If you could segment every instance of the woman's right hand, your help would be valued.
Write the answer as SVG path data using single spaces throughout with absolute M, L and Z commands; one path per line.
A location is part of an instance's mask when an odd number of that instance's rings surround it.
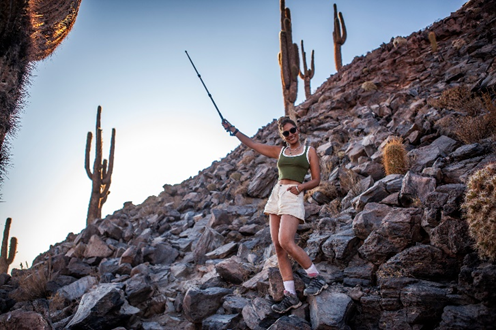
M 227 132 L 232 133 L 234 126 L 231 125 L 230 122 L 225 119 L 223 119 L 222 124 L 222 125 Z

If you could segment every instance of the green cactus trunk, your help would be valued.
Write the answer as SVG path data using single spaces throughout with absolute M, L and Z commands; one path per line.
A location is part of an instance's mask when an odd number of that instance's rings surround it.
M 10 240 L 10 246 L 8 249 L 8 240 L 12 218 L 7 218 L 5 225 L 2 243 L 0 259 L 0 273 L 7 273 L 9 266 L 14 260 L 17 247 L 17 238 L 13 236 Z
M 91 224 L 97 219 L 101 218 L 101 212 L 103 204 L 105 203 L 110 192 L 111 177 L 113 170 L 115 143 L 114 145 L 116 131 L 112 128 L 112 133 L 108 167 L 107 164 L 107 160 L 104 160 L 102 156 L 102 145 L 101 112 L 101 107 L 99 106 L 97 111 L 96 128 L 96 137 L 95 156 L 92 173 L 90 169 L 90 154 L 92 137 L 92 133 L 88 131 L 85 158 L 85 169 L 90 180 L 92 180 L 92 190 L 88 209 L 87 220 L 87 225 Z
M 299 55 L 298 46 L 292 42 L 292 33 L 291 14 L 289 8 L 285 8 L 285 4 L 284 0 L 280 0 L 281 20 L 281 30 L 279 35 L 280 47 L 280 51 L 278 55 L 279 63 L 281 70 L 281 78 L 285 111 L 285 115 L 291 117 L 294 121 L 296 118 L 294 107 L 294 102 L 296 101 L 297 95 L 299 67 Z
M 315 72 L 314 61 L 314 50 L 312 50 L 311 55 L 311 62 L 310 69 L 308 69 L 307 64 L 306 57 L 306 53 L 304 49 L 304 44 L 302 39 L 301 42 L 301 47 L 303 67 L 303 73 L 300 69 L 299 73 L 299 77 L 304 81 L 304 85 L 305 95 L 307 99 L 312 95 L 311 92 L 310 81 L 313 77 Z
M 342 62 L 341 47 L 345 42 L 347 37 L 347 33 L 345 24 L 343 16 L 341 12 L 337 13 L 337 5 L 335 4 L 333 5 L 334 11 L 334 25 L 333 36 L 334 50 L 336 70 L 339 71 L 342 66 Z

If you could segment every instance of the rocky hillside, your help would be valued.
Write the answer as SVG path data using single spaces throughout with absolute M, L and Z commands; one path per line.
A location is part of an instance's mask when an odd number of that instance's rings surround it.
M 282 299 L 282 284 L 269 234 L 267 218 L 261 211 L 277 176 L 275 162 L 240 146 L 225 158 L 178 185 L 165 185 L 162 194 L 150 197 L 140 205 L 127 204 L 120 210 L 53 246 L 34 260 L 33 268 L 0 275 L 0 328 L 9 329 L 168 329 L 494 329 L 496 322 L 496 264 L 478 257 L 461 208 L 470 174 L 496 160 L 494 138 L 482 135 L 471 142 L 472 135 L 484 133 L 480 126 L 466 126 L 484 116 L 449 104 L 460 101 L 447 92 L 460 85 L 459 91 L 490 94 L 496 84 L 496 42 L 496 0 L 473 0 L 451 16 L 405 38 L 397 38 L 362 57 L 357 57 L 320 87 L 312 97 L 297 107 L 303 137 L 321 156 L 323 180 L 319 189 L 307 193 L 307 223 L 298 228 L 298 243 L 307 250 L 330 286 L 317 297 L 301 297 L 305 304 L 284 316 L 270 311 L 271 302 Z M 385 175 L 383 164 L 383 148 L 392 137 L 402 137 L 409 161 L 406 173 Z M 280 144 L 275 121 L 259 130 L 254 138 L 262 143 Z M 297 290 L 301 294 L 306 278 L 297 265 L 295 269 Z M 429 43 L 428 32 L 435 32 L 436 44 Z

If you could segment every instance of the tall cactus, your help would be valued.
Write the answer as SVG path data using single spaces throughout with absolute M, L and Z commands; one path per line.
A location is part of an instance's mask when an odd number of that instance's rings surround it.
M 302 57 L 303 67 L 304 69 L 302 73 L 301 68 L 299 72 L 299 77 L 304 81 L 304 85 L 305 95 L 307 99 L 311 96 L 311 92 L 310 81 L 313 77 L 315 72 L 314 61 L 314 50 L 312 50 L 311 55 L 311 62 L 310 69 L 307 68 L 306 55 L 306 53 L 304 49 L 304 44 L 302 39 L 301 41 L 301 47 Z
M 342 63 L 341 46 L 345 43 L 347 36 L 346 28 L 343 16 L 341 12 L 337 13 L 337 5 L 335 4 L 333 5 L 334 11 L 334 27 L 333 34 L 334 50 L 336 70 L 338 71 L 342 68 Z
M 50 55 L 70 31 L 76 19 L 81 0 L 0 0 L 0 82 L 0 131 L 0 183 L 4 174 L 5 165 L 8 161 L 8 137 L 12 135 L 18 121 L 22 100 L 29 77 L 30 62 L 43 59 Z
M 102 158 L 102 139 L 101 116 L 101 106 L 98 106 L 96 124 L 96 137 L 95 156 L 92 173 L 90 169 L 90 153 L 92 137 L 92 133 L 88 131 L 85 158 L 85 168 L 88 176 L 92 182 L 92 191 L 90 199 L 87 217 L 87 225 L 92 224 L 97 219 L 101 218 L 101 210 L 103 205 L 106 201 L 108 196 L 110 187 L 114 161 L 114 153 L 115 147 L 114 143 L 116 130 L 113 127 L 112 132 L 109 160 L 107 165 L 107 160 Z
M 289 8 L 285 8 L 285 0 L 280 0 L 281 22 L 281 30 L 279 35 L 280 47 L 280 51 L 278 55 L 279 64 L 281 68 L 281 77 L 285 110 L 285 114 L 295 120 L 296 118 L 294 107 L 294 103 L 297 97 L 299 66 L 299 53 L 297 44 L 293 43 L 292 38 L 292 33 L 291 14 Z
M 8 250 L 8 240 L 12 218 L 7 218 L 6 220 L 3 237 L 1 250 L 0 261 L 0 273 L 7 273 L 9 266 L 14 260 L 17 247 L 17 238 L 13 236 L 10 240 L 10 246 Z

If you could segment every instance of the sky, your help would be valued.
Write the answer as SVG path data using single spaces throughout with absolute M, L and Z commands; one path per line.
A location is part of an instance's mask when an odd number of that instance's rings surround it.
M 157 195 L 163 190 L 162 185 L 179 183 L 224 157 L 240 143 L 223 130 L 216 111 L 186 55 L 187 50 L 224 117 L 248 136 L 254 135 L 258 129 L 284 114 L 279 65 L 278 64 L 280 17 L 278 0 L 233 1 L 229 0 L 82 0 L 77 20 L 70 34 L 48 59 L 35 63 L 20 120 L 20 128 L 11 141 L 11 162 L 6 179 L 0 188 L 0 231 L 7 217 L 13 218 L 10 235 L 18 238 L 17 254 L 11 268 L 19 268 L 21 263 L 31 265 L 34 258 L 55 243 L 63 241 L 70 232 L 78 233 L 85 227 L 91 184 L 84 168 L 86 137 L 88 131 L 94 132 L 97 107 L 102 105 L 103 156 L 108 159 L 111 130 L 116 129 L 114 168 L 109 196 L 101 211 L 104 216 L 122 208 L 124 202 L 142 203 L 148 196 Z M 343 65 L 349 64 L 355 56 L 361 56 L 398 36 L 406 36 L 423 29 L 460 8 L 466 0 L 371 1 L 367 0 L 335 0 L 339 10 L 343 13 L 348 35 L 342 49 Z M 298 43 L 303 39 L 309 62 L 311 50 L 315 50 L 315 75 L 311 82 L 312 93 L 335 72 L 332 35 L 333 23 L 333 2 L 326 0 L 285 0 L 292 13 L 293 42 Z M 303 83 L 300 79 L 296 105 L 304 101 Z M 91 156 L 92 168 L 95 147 L 93 141 Z

